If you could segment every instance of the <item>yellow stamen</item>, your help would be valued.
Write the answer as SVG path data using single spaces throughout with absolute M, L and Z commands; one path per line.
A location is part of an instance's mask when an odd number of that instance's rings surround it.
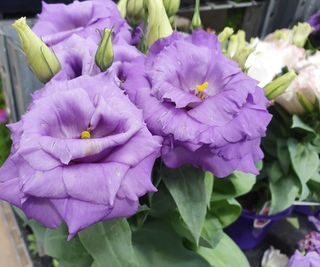
M 196 88 L 198 92 L 202 92 L 208 87 L 209 83 L 207 82 L 203 82 L 205 83 L 196 86 Z
M 81 139 L 90 139 L 91 137 L 91 135 L 89 131 L 83 131 L 81 134 Z

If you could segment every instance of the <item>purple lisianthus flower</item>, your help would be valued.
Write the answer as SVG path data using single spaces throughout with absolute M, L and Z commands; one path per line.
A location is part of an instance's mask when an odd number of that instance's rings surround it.
M 299 242 L 299 246 L 301 251 L 312 252 L 317 252 L 320 256 L 320 233 L 316 232 L 311 232 L 303 240 Z
M 95 63 L 95 56 L 98 46 L 91 38 L 84 38 L 78 35 L 74 34 L 62 43 L 60 43 L 53 47 L 53 50 L 58 58 L 61 65 L 61 70 L 58 74 L 54 76 L 53 80 L 68 80 L 76 78 L 80 76 L 85 75 L 94 76 L 100 73 L 100 69 L 98 67 Z M 111 67 L 109 71 L 110 71 L 118 65 L 120 65 L 125 62 L 129 62 L 142 55 L 137 48 L 126 43 L 122 43 L 113 45 L 114 57 L 114 63 L 115 65 Z
M 312 33 L 311 32 L 311 37 L 315 42 L 318 45 L 320 45 L 320 9 L 318 12 L 313 15 L 309 18 L 308 22 L 313 28 L 314 29 Z
M 266 108 L 268 102 L 265 97 L 262 89 L 257 86 L 257 82 L 244 74 L 236 63 L 226 58 L 222 53 L 216 36 L 202 31 L 194 31 L 192 35 L 188 35 L 176 33 L 155 43 L 151 48 L 146 58 L 142 57 L 124 67 L 119 79 L 132 102 L 144 111 L 144 116 L 151 133 L 165 137 L 162 152 L 162 157 L 167 167 L 176 168 L 184 164 L 191 164 L 213 172 L 217 176 L 224 177 L 236 170 L 257 174 L 255 163 L 263 158 L 263 154 L 259 146 L 271 117 Z
M 41 96 L 35 99 L 29 110 L 17 124 L 8 125 L 12 132 L 13 146 L 11 155 L 0 170 L 0 199 L 10 202 L 23 210 L 28 217 L 36 220 L 49 228 L 56 228 L 64 221 L 68 226 L 70 239 L 80 230 L 100 221 L 131 216 L 137 211 L 139 203 L 139 197 L 145 194 L 156 190 L 151 181 L 151 171 L 155 160 L 159 153 L 162 138 L 152 136 L 145 126 L 142 112 L 135 107 L 115 84 L 104 77 L 97 76 L 93 77 L 84 76 L 72 80 L 51 82 L 47 84 Z
M 64 41 L 73 34 L 77 34 L 85 38 L 91 38 L 98 44 L 102 40 L 98 31 L 104 32 L 102 31 L 106 28 L 113 29 L 114 41 L 118 43 L 124 42 L 131 43 L 131 36 L 130 27 L 122 17 L 118 10 L 117 6 L 112 0 L 92 0 L 83 2 L 75 1 L 69 5 L 61 4 L 46 4 L 44 1 L 41 14 L 40 14 L 37 22 L 33 28 L 34 32 L 40 36 L 47 45 L 52 46 Z
M 299 251 L 296 251 L 294 255 L 291 258 L 289 262 L 286 267 L 320 267 L 320 255 L 315 252 L 310 252 L 305 255 L 306 256 L 302 255 Z

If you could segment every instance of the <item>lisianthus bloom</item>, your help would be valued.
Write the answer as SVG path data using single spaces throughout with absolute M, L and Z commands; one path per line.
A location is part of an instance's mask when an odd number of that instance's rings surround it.
M 299 251 L 296 251 L 294 255 L 291 258 L 287 266 L 285 267 L 319 267 L 320 265 L 320 255 L 315 252 L 311 252 L 307 253 L 304 257 Z
M 69 5 L 61 4 L 47 4 L 43 2 L 42 11 L 38 18 L 38 20 L 33 29 L 37 35 L 41 37 L 44 42 L 49 46 L 53 46 L 65 40 L 75 33 L 85 38 L 91 37 L 97 44 L 100 42 L 101 38 L 99 31 L 103 32 L 104 28 L 113 29 L 114 37 L 114 41 L 117 43 L 125 42 L 130 43 L 131 39 L 130 27 L 122 17 L 115 3 L 110 0 L 92 0 L 83 2 L 75 1 Z
M 53 80 L 68 80 L 76 78 L 80 76 L 85 75 L 93 76 L 99 74 L 100 70 L 95 63 L 95 56 L 98 46 L 91 38 L 84 38 L 78 35 L 74 34 L 64 42 L 54 46 L 53 50 L 58 58 L 61 65 L 61 71 L 55 76 L 54 76 Z M 111 69 L 125 62 L 130 61 L 142 55 L 135 47 L 125 43 L 120 44 L 113 45 L 114 59 L 114 66 L 111 67 Z
M 320 9 L 319 11 L 309 18 L 308 22 L 313 28 L 313 32 L 311 34 L 311 38 L 315 41 L 317 45 L 320 45 Z
M 310 252 L 317 252 L 320 256 L 320 233 L 316 232 L 311 232 L 303 240 L 299 242 L 299 246 L 301 251 Z
M 312 56 L 307 60 L 303 61 L 297 65 L 298 76 L 295 79 L 289 86 L 284 93 L 275 99 L 275 101 L 286 109 L 289 113 L 296 114 L 302 114 L 306 112 L 310 112 L 314 110 L 320 98 L 320 53 L 318 53 Z M 318 65 L 316 63 L 317 59 L 319 60 Z M 298 68 L 299 65 L 302 68 Z
M 283 68 L 287 67 L 292 70 L 297 63 L 304 58 L 305 54 L 305 50 L 297 47 L 286 42 L 278 41 L 271 42 L 259 41 L 256 46 L 254 52 L 249 55 L 246 61 L 245 66 L 248 70 L 247 72 L 250 77 L 259 81 L 259 86 L 264 87 L 274 79 L 277 75 L 281 74 Z
M 0 170 L 0 198 L 9 202 L 22 209 L 28 217 L 34 219 L 50 228 L 56 228 L 64 221 L 68 226 L 70 238 L 80 230 L 97 222 L 114 218 L 131 216 L 137 211 L 139 203 L 139 197 L 146 193 L 156 190 L 151 181 L 151 172 L 155 159 L 158 155 L 161 142 L 160 138 L 152 136 L 145 126 L 142 114 L 114 84 L 105 78 L 84 76 L 73 80 L 50 82 L 41 97 L 36 99 L 27 112 L 19 122 L 9 126 L 12 132 L 13 146 L 11 155 Z
M 258 173 L 254 164 L 264 156 L 259 147 L 261 137 L 265 135 L 266 127 L 271 118 L 266 109 L 267 102 L 262 89 L 257 86 L 257 82 L 243 73 L 235 62 L 231 61 L 222 54 L 219 43 L 216 36 L 199 30 L 190 35 L 175 33 L 167 38 L 161 39 L 152 46 L 147 57 L 141 57 L 125 67 L 120 77 L 122 85 L 129 97 L 137 106 L 143 110 L 145 119 L 151 132 L 165 138 L 162 150 L 162 157 L 167 167 L 176 168 L 184 164 L 191 164 L 213 172 L 216 176 L 223 177 L 236 170 L 247 172 Z

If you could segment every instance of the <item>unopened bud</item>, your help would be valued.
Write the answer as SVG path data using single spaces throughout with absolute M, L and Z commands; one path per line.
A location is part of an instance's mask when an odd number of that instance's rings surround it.
M 162 38 L 170 36 L 173 32 L 171 25 L 163 4 L 163 0 L 147 0 L 148 16 L 148 24 L 147 31 L 146 40 L 148 47 L 151 47 L 153 43 Z
M 311 26 L 307 23 L 298 23 L 298 25 L 294 26 L 293 31 L 293 44 L 301 48 L 304 47 L 309 35 L 313 31 Z
M 192 29 L 195 29 L 202 28 L 202 23 L 200 13 L 200 0 L 196 0 L 195 9 L 194 14 L 192 20 Z
M 229 27 L 225 27 L 222 32 L 220 32 L 219 36 L 218 34 L 218 38 L 220 42 L 220 43 L 225 44 L 223 43 L 227 42 L 230 37 L 234 32 L 234 30 L 233 29 Z
M 292 70 L 275 79 L 271 82 L 265 86 L 265 93 L 266 97 L 270 100 L 274 99 L 279 96 L 283 94 L 292 82 L 297 76 L 295 72 Z
M 12 25 L 18 33 L 22 48 L 27 58 L 28 63 L 36 77 L 43 83 L 47 82 L 56 74 L 60 71 L 61 67 L 58 59 L 54 53 L 29 27 L 26 22 L 26 18 L 23 17 L 18 20 Z
M 167 13 L 169 17 L 170 17 L 176 14 L 178 11 L 180 7 L 180 2 L 182 1 L 178 0 L 163 0 L 164 6 Z
M 144 18 L 145 13 L 144 8 L 144 0 L 127 0 L 127 10 L 126 12 L 128 21 L 133 25 L 138 25 Z
M 101 41 L 96 53 L 95 58 L 96 65 L 100 68 L 101 71 L 106 71 L 112 64 L 114 59 L 114 55 L 112 43 L 112 30 L 106 28 L 104 31 L 104 34 Z
M 310 101 L 302 91 L 299 91 L 295 93 L 300 104 L 306 112 L 312 112 L 314 111 L 316 106 L 315 103 L 317 101 Z
M 126 16 L 127 2 L 127 0 L 119 0 L 118 5 L 117 3 L 118 9 L 123 18 L 127 17 Z

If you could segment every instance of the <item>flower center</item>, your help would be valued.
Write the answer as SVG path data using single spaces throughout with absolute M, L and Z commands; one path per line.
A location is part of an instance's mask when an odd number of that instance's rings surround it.
M 207 82 L 202 83 L 204 84 L 196 85 L 195 95 L 201 99 L 202 101 L 206 99 L 208 97 L 205 93 L 204 91 L 206 90 L 209 85 L 210 84 L 206 81 Z
M 91 137 L 91 133 L 92 129 L 90 125 L 89 126 L 87 129 L 87 130 L 81 132 L 81 139 L 90 139 Z
M 90 139 L 91 137 L 90 131 L 83 131 L 81 134 L 81 139 Z

